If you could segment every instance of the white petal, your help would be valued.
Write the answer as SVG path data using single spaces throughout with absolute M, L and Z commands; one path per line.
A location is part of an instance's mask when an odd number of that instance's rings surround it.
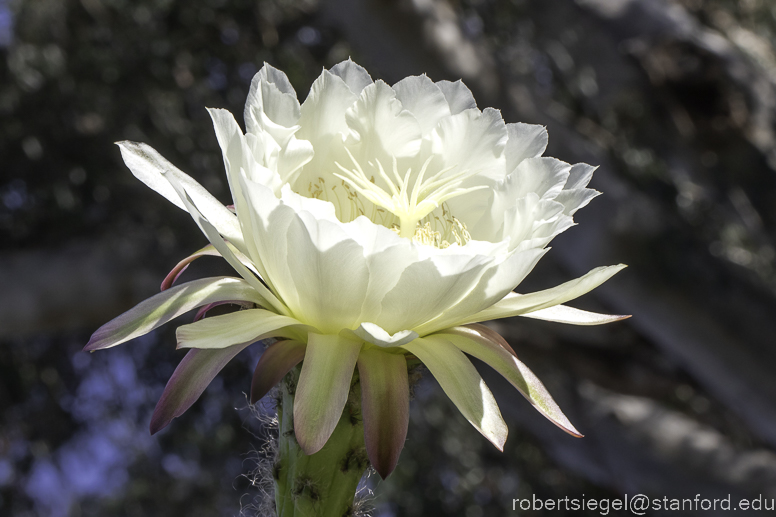
M 501 262 L 490 267 L 468 293 L 458 303 L 450 305 L 440 316 L 421 325 L 414 329 L 421 335 L 425 335 L 466 322 L 471 316 L 491 306 L 512 291 L 530 272 L 539 260 L 548 250 L 542 249 L 530 249 L 513 253 Z
M 369 271 L 365 263 L 363 248 L 347 237 L 337 225 L 328 221 L 315 220 L 309 213 L 301 212 L 292 220 L 287 232 L 287 248 L 294 251 L 288 255 L 288 265 L 301 305 L 294 313 L 297 317 L 326 333 L 336 333 L 345 328 L 356 328 L 359 324 L 359 317 L 369 281 Z
M 349 59 L 338 64 L 331 68 L 331 73 L 341 78 L 355 95 L 360 95 L 363 89 L 373 83 L 372 79 L 366 70 Z
M 192 217 L 211 243 L 235 270 L 256 290 L 258 295 L 263 299 L 262 306 L 271 307 L 281 314 L 288 315 L 288 308 L 265 286 L 251 272 L 231 251 L 222 237 L 206 218 L 201 213 L 175 177 L 167 177 L 175 189 Z
M 490 307 L 472 316 L 459 324 L 478 322 L 526 314 L 535 311 L 561 304 L 576 298 L 588 292 L 597 287 L 627 266 L 621 264 L 616 266 L 600 267 L 592 270 L 583 276 L 550 289 L 527 294 L 510 293 L 502 300 Z
M 316 151 L 316 160 L 321 153 L 325 153 L 326 138 L 341 134 L 347 131 L 347 124 L 345 118 L 345 112 L 358 100 L 358 95 L 352 92 L 346 83 L 336 75 L 324 70 L 314 83 L 308 96 L 301 107 L 301 115 L 299 121 L 301 127 L 297 134 L 299 138 L 312 141 Z
M 410 342 L 419 336 L 416 332 L 409 330 L 404 330 L 391 335 L 379 326 L 373 323 L 364 322 L 352 333 L 366 342 L 381 347 L 398 347 Z
M 507 124 L 508 140 L 506 147 L 506 171 L 511 172 L 524 160 L 528 158 L 532 158 L 541 156 L 545 150 L 548 142 L 548 135 L 545 127 L 538 125 L 534 125 L 522 123 Z
M 436 84 L 425 75 L 408 77 L 394 84 L 392 88 L 396 91 L 397 98 L 405 109 L 411 112 L 416 118 L 424 135 L 430 133 L 437 125 L 440 120 L 451 115 L 450 107 L 444 95 Z
M 601 194 L 601 193 L 592 189 L 582 188 L 577 189 L 563 190 L 555 197 L 555 201 L 564 205 L 564 214 L 572 215 L 577 211 L 585 206 L 594 198 Z
M 573 165 L 570 171 L 569 177 L 564 188 L 567 189 L 577 189 L 586 187 L 590 181 L 594 172 L 598 168 L 582 163 L 578 163 Z
M 192 199 L 196 201 L 202 212 L 221 234 L 243 253 L 247 253 L 238 218 L 197 182 L 174 166 L 151 147 L 145 144 L 126 141 L 118 142 L 125 163 L 135 176 L 148 186 L 185 211 L 186 207 L 168 180 L 164 177 L 165 173 L 174 178 L 180 183 Z
M 282 335 L 282 329 L 293 326 L 303 326 L 300 322 L 295 319 L 277 314 L 263 309 L 250 309 L 207 318 L 179 327 L 176 332 L 178 348 L 219 349 L 238 344 L 250 343 L 271 337 Z
M 432 144 L 432 151 L 443 159 L 445 167 L 457 167 L 453 172 L 466 171 L 480 171 L 479 177 L 489 177 L 501 180 L 505 175 L 505 163 L 503 154 L 507 139 L 506 125 L 497 110 L 488 108 L 481 113 L 475 109 L 466 110 L 441 121 Z
M 419 124 L 414 116 L 408 111 L 403 109 L 401 103 L 397 100 L 395 91 L 383 81 L 377 81 L 363 89 L 358 100 L 346 113 L 346 120 L 350 130 L 348 142 L 363 165 L 378 158 L 386 168 L 391 164 L 391 157 L 413 156 L 418 153 L 422 137 Z
M 492 394 L 474 367 L 461 351 L 446 339 L 438 336 L 430 336 L 426 338 L 419 338 L 403 347 L 420 359 L 433 375 L 447 395 L 468 421 L 501 451 L 507 436 L 507 428 Z
M 448 256 L 438 255 L 412 264 L 405 269 L 395 287 L 385 295 L 382 301 L 382 310 L 379 317 L 375 322 L 390 333 L 408 329 L 414 329 L 426 322 L 435 318 L 457 303 L 475 288 L 482 276 L 494 259 L 486 256 L 461 254 Z
M 569 176 L 571 165 L 556 159 L 547 157 L 525 159 L 519 164 L 514 172 L 506 178 L 508 195 L 516 199 L 524 197 L 529 193 L 534 193 L 541 198 L 553 199 L 562 190 Z
M 597 325 L 609 323 L 629 318 L 629 315 L 614 315 L 602 314 L 585 311 L 562 305 L 558 305 L 523 314 L 520 316 L 554 322 L 578 325 Z
M 248 132 L 255 133 L 260 129 L 267 129 L 268 120 L 279 126 L 289 128 L 296 125 L 300 115 L 300 107 L 294 90 L 284 73 L 265 63 L 261 70 L 254 76 L 246 102 L 244 116 Z
M 450 108 L 451 114 L 455 115 L 463 111 L 476 108 L 476 102 L 471 92 L 461 80 L 454 82 L 443 80 L 436 83 L 444 95 Z

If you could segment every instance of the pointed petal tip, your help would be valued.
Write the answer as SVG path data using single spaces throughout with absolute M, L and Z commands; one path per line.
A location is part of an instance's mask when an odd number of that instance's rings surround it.
M 168 426 L 171 421 L 166 421 L 162 418 L 155 412 L 153 416 L 149 425 L 149 431 L 152 436 Z

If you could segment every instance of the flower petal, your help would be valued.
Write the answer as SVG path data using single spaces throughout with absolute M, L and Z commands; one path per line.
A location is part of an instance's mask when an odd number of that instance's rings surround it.
M 274 128 L 266 126 L 280 126 L 284 128 L 289 128 L 296 125 L 300 115 L 300 107 L 294 90 L 285 73 L 265 63 L 261 70 L 253 77 L 245 106 L 244 115 L 247 132 L 256 133 L 262 130 L 268 130 L 271 134 Z
M 585 188 L 591 180 L 593 173 L 598 168 L 584 163 L 578 163 L 573 165 L 570 171 L 569 177 L 564 188 L 567 189 L 576 189 Z
M 516 168 L 523 160 L 541 156 L 547 147 L 548 139 L 547 131 L 545 126 L 521 123 L 511 123 L 507 125 L 508 139 L 505 150 L 506 156 L 506 170 L 508 174 Z
M 529 250 L 515 252 L 502 261 L 495 263 L 488 268 L 476 282 L 468 293 L 456 303 L 450 303 L 449 307 L 436 318 L 422 324 L 415 329 L 421 336 L 464 323 L 470 323 L 467 319 L 502 299 L 527 276 L 547 250 L 543 249 L 527 249 Z
M 160 290 L 163 291 L 170 288 L 178 279 L 183 272 L 187 269 L 191 262 L 203 256 L 221 256 L 212 244 L 206 246 L 189 256 L 183 259 L 170 271 L 161 284 Z M 242 263 L 256 274 L 258 274 L 250 260 L 232 245 L 228 243 L 227 244 L 235 255 Z
M 365 440 L 368 457 L 372 465 L 384 480 L 394 470 L 406 439 L 409 417 L 409 393 L 406 357 L 402 354 L 392 354 L 373 349 L 368 349 L 361 352 L 357 362 L 360 377 Z
M 221 256 L 212 245 L 208 245 L 178 262 L 176 265 L 168 274 L 164 279 L 160 287 L 161 292 L 170 288 L 184 271 L 188 268 L 189 264 L 198 258 L 205 256 Z
M 444 95 L 436 84 L 425 75 L 408 77 L 394 84 L 392 88 L 396 91 L 397 98 L 405 109 L 411 112 L 417 120 L 424 135 L 430 133 L 437 125 L 439 121 L 451 115 L 450 107 Z
M 287 327 L 302 325 L 298 320 L 262 309 L 248 309 L 204 319 L 197 322 L 179 327 L 176 332 L 178 348 L 219 349 L 242 343 L 251 342 L 281 335 L 281 331 Z
M 169 182 L 165 177 L 174 177 L 183 187 L 218 232 L 245 254 L 246 250 L 239 222 L 236 216 L 230 211 L 197 182 L 173 165 L 147 144 L 126 141 L 118 142 L 125 164 L 138 179 L 180 208 L 186 211 L 186 207 Z
M 283 340 L 270 345 L 262 354 L 254 372 L 251 387 L 251 404 L 254 404 L 262 398 L 290 371 L 304 358 L 306 347 L 304 343 L 294 340 Z
M 186 192 L 173 176 L 169 180 L 174 187 L 185 204 L 190 214 L 211 243 L 235 270 L 257 291 L 257 295 L 263 299 L 262 306 L 272 306 L 274 309 L 283 314 L 288 314 L 288 308 L 281 302 L 277 298 L 269 289 L 256 278 L 250 270 L 243 265 L 231 251 L 221 236 L 205 217 L 202 215 Z
M 263 300 L 250 285 L 242 279 L 229 277 L 215 277 L 197 280 L 171 288 L 148 299 L 116 318 L 107 323 L 94 332 L 84 350 L 91 351 L 112 347 L 145 334 L 178 316 L 200 306 L 224 300 L 242 300 L 258 304 Z
M 192 350 L 188 352 L 176 369 L 168 382 L 151 418 L 150 427 L 151 434 L 155 434 L 166 426 L 176 417 L 180 416 L 195 402 L 217 374 L 229 361 L 251 343 L 245 343 L 240 345 L 218 350 Z
M 197 312 L 195 316 L 193 321 L 196 322 L 206 317 L 207 313 L 214 308 L 218 306 L 225 305 L 238 305 L 240 308 L 245 309 L 253 308 L 254 303 L 246 302 L 242 302 L 235 300 L 223 300 L 225 301 L 214 302 L 200 308 Z
M 378 325 L 368 322 L 364 322 L 353 332 L 357 337 L 362 339 L 366 342 L 381 347 L 387 348 L 400 346 L 410 342 L 418 337 L 417 333 L 411 330 L 403 330 L 391 335 Z
M 519 360 L 504 339 L 494 331 L 482 325 L 470 325 L 472 326 L 450 328 L 436 335 L 447 339 L 462 351 L 486 363 L 507 379 L 535 408 L 547 418 L 568 433 L 578 437 L 582 436 L 573 426 L 562 412 L 540 380 Z
M 331 73 L 341 78 L 355 95 L 360 95 L 364 88 L 373 83 L 372 78 L 364 68 L 349 59 L 339 63 L 331 68 Z
M 446 394 L 471 424 L 502 452 L 507 435 L 507 428 L 492 394 L 472 364 L 461 351 L 447 339 L 438 335 L 423 337 L 403 346 L 422 361 L 439 383 Z
M 318 451 L 324 446 L 340 419 L 347 400 L 356 363 L 362 344 L 335 336 L 310 333 L 294 400 L 294 427 L 297 440 L 303 451 L 309 455 Z
M 467 255 L 462 252 L 458 254 L 438 255 L 411 264 L 402 272 L 398 282 L 382 299 L 382 308 L 379 318 L 374 321 L 389 333 L 393 333 L 407 329 L 414 329 L 437 317 L 466 297 L 479 283 L 483 275 L 494 262 L 494 258 L 481 255 Z
M 348 143 L 360 163 L 365 165 L 378 159 L 385 167 L 390 167 L 392 157 L 400 158 L 416 155 L 420 149 L 422 133 L 416 118 L 408 111 L 404 109 L 396 97 L 396 92 L 383 81 L 377 81 L 363 89 L 359 98 L 353 106 L 346 111 L 346 119 L 350 132 Z
M 466 319 L 459 324 L 479 322 L 525 314 L 561 304 L 585 294 L 603 283 L 627 266 L 623 264 L 619 265 L 595 268 L 583 276 L 550 289 L 527 294 L 510 293 L 503 299 L 492 306 Z
M 585 311 L 562 305 L 558 305 L 520 315 L 520 316 L 554 322 L 578 325 L 597 325 L 609 323 L 626 319 L 632 317 L 629 315 L 613 315 L 603 314 Z
M 444 95 L 448 103 L 452 116 L 468 109 L 473 109 L 477 107 L 476 102 L 469 88 L 460 80 L 453 82 L 444 80 L 435 82 Z

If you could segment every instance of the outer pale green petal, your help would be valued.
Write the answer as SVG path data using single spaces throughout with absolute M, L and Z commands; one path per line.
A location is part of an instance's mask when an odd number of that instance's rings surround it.
M 254 404 L 262 398 L 292 369 L 303 360 L 307 344 L 293 340 L 283 340 L 270 345 L 263 353 L 255 369 L 251 386 L 251 404 Z
M 195 402 L 217 374 L 229 361 L 251 343 L 246 343 L 219 350 L 190 350 L 178 366 L 168 382 L 151 418 L 150 429 L 152 435 L 165 427 L 176 417 L 180 416 Z
M 360 378 L 362 398 L 362 407 L 366 448 L 370 462 L 384 480 L 393 471 L 397 463 L 406 438 L 409 418 L 409 392 L 406 360 L 404 354 L 392 354 L 373 349 L 361 351 L 358 360 L 358 367 Z
M 176 317 L 197 307 L 220 301 L 233 300 L 242 300 L 259 304 L 263 300 L 250 285 L 242 279 L 227 277 L 215 277 L 193 281 L 166 290 L 140 303 L 132 309 L 102 326 L 94 333 L 84 350 L 91 351 L 112 347 L 145 334 Z
M 578 437 L 582 436 L 573 426 L 562 412 L 540 380 L 511 352 L 511 348 L 496 332 L 481 325 L 473 325 L 469 327 L 455 327 L 441 332 L 437 335 L 447 339 L 464 352 L 486 363 L 507 379 L 539 412 L 568 433 Z
M 297 440 L 303 451 L 309 455 L 319 451 L 325 444 L 339 421 L 348 396 L 355 366 L 362 344 L 344 339 L 337 336 L 310 333 L 294 401 L 294 427 Z
M 174 166 L 151 147 L 142 143 L 124 141 L 118 143 L 125 163 L 135 176 L 148 186 L 166 198 L 181 209 L 187 210 L 184 204 L 164 175 L 175 178 L 183 187 L 205 216 L 218 231 L 222 235 L 245 254 L 246 250 L 238 218 L 197 182 Z
M 632 317 L 629 315 L 612 315 L 589 312 L 562 305 L 550 307 L 521 315 L 525 317 L 555 322 L 578 325 L 597 325 L 609 323 L 626 319 Z
M 420 359 L 436 379 L 447 395 L 468 421 L 501 451 L 507 436 L 507 429 L 494 398 L 490 391 L 474 367 L 461 351 L 447 339 L 436 335 L 419 338 L 403 347 Z
M 527 294 L 510 293 L 502 300 L 490 307 L 460 322 L 459 324 L 478 322 L 526 314 L 532 312 L 564 303 L 580 296 L 597 287 L 626 267 L 623 263 L 616 266 L 600 267 L 592 270 L 583 276 L 550 289 Z
M 295 319 L 262 309 L 249 309 L 203 319 L 191 324 L 180 326 L 176 332 L 178 348 L 219 349 L 242 343 L 250 343 L 283 334 L 284 328 L 303 325 Z

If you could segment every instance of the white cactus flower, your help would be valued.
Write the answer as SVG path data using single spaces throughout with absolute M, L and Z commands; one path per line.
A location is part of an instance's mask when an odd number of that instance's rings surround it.
M 573 324 L 601 324 L 624 318 L 585 312 L 561 305 L 600 285 L 625 266 L 604 267 L 552 289 L 526 294 L 512 293 L 544 254 L 551 239 L 573 225 L 573 214 L 599 193 L 586 187 L 595 168 L 542 156 L 548 137 L 543 126 L 505 123 L 497 109 L 479 110 L 463 82 L 433 82 L 426 76 L 408 77 L 394 85 L 372 80 L 365 70 L 349 60 L 321 73 L 301 106 L 285 74 L 266 64 L 253 80 L 245 109 L 245 134 L 228 110 L 210 109 L 224 158 L 235 214 L 146 144 L 119 142 L 125 163 L 140 180 L 192 215 L 212 245 L 182 261 L 163 284 L 166 289 L 190 261 L 205 254 L 222 255 L 242 277 L 201 279 L 166 290 L 97 330 L 86 349 L 108 348 L 147 332 L 192 308 L 227 302 L 243 304 L 244 310 L 200 320 L 177 329 L 179 347 L 192 348 L 169 382 L 151 423 L 154 433 L 188 408 L 227 361 L 251 343 L 270 337 L 281 339 L 266 350 L 254 375 L 253 400 L 258 399 L 304 358 L 294 409 L 295 433 L 302 448 L 310 455 L 323 447 L 341 415 L 355 367 L 360 372 L 367 451 L 374 466 L 384 477 L 393 470 L 406 437 L 408 413 L 407 357 L 415 357 L 424 363 L 459 410 L 489 440 L 501 449 L 508 433 L 492 395 L 465 354 L 479 358 L 502 374 L 546 416 L 572 434 L 578 434 L 535 376 L 520 361 L 502 338 L 477 322 L 518 315 Z

